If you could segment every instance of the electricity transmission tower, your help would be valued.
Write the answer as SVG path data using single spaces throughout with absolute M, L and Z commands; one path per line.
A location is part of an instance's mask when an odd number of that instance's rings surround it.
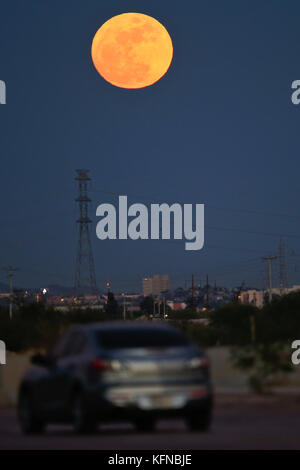
M 266 257 L 263 257 L 262 260 L 268 262 L 268 272 L 269 290 L 269 302 L 273 301 L 272 300 L 272 288 L 273 290 L 272 283 L 272 261 L 278 258 L 276 257 L 278 256 L 270 256 Z
M 18 271 L 18 268 L 13 268 L 12 266 L 8 266 L 3 269 L 8 273 L 7 276 L 9 279 L 10 294 L 9 299 L 9 315 L 10 319 L 12 319 L 13 309 L 13 302 L 14 298 L 13 287 L 13 280 L 14 272 Z
M 88 182 L 91 180 L 87 174 L 89 170 L 83 169 L 76 170 L 77 174 L 75 180 L 78 181 L 79 187 L 79 195 L 76 200 L 79 204 L 79 213 L 80 215 L 76 222 L 79 224 L 79 236 L 76 262 L 75 283 L 75 288 L 78 295 L 82 294 L 86 291 L 93 294 L 97 294 L 96 280 L 94 262 L 90 237 L 89 225 L 91 221 L 88 216 L 88 206 L 91 200 L 88 196 Z

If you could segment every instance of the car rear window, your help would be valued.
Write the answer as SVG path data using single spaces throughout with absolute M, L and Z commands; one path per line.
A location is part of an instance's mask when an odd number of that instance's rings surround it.
M 185 346 L 189 343 L 186 337 L 179 332 L 173 331 L 164 331 L 156 329 L 151 329 L 147 330 L 143 329 L 136 329 L 132 330 L 126 329 L 119 329 L 121 330 L 113 329 L 115 330 L 97 331 L 97 339 L 100 346 L 110 349 L 131 348 L 151 348 L 174 347 Z

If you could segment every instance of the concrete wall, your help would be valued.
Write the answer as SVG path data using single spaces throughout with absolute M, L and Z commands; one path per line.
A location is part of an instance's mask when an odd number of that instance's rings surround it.
M 10 352 L 6 352 L 6 365 L 0 365 L 0 406 L 8 406 L 17 404 L 16 403 L 19 383 L 26 370 L 30 367 L 30 357 L 33 353 L 27 353 L 19 354 Z
M 217 348 L 211 348 L 207 350 L 207 352 L 211 360 L 212 368 L 212 379 L 217 391 L 228 391 L 245 392 L 249 391 L 248 382 L 248 377 L 246 373 L 233 367 L 230 360 L 230 348 L 224 347 Z M 287 374 L 276 374 L 276 376 L 271 382 L 272 389 L 278 386 L 282 386 L 287 388 L 300 387 L 300 366 L 294 366 L 294 372 Z
M 246 391 L 248 387 L 247 382 L 248 379 L 246 374 L 244 374 L 240 371 L 232 367 L 230 359 L 230 352 L 229 348 L 221 347 L 216 348 L 211 348 L 206 351 L 211 361 L 211 366 L 212 380 L 215 388 L 222 390 L 228 388 L 235 389 L 242 389 Z
M 216 392 L 229 392 L 242 393 L 248 391 L 247 380 L 247 376 L 241 372 L 233 368 L 230 362 L 230 352 L 228 348 L 211 348 L 207 352 L 211 360 L 212 368 L 212 378 Z M 0 365 L 0 406 L 12 406 L 16 404 L 19 383 L 26 370 L 30 367 L 30 357 L 33 353 L 31 352 L 19 354 L 7 352 L 6 359 L 6 365 Z M 294 386 L 300 387 L 300 366 L 295 368 L 295 373 L 283 377 L 281 385 Z

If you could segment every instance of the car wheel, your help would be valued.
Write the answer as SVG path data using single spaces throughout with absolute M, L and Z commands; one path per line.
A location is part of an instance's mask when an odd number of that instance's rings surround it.
M 149 433 L 154 432 L 156 427 L 156 421 L 154 420 L 156 419 L 144 417 L 146 418 L 140 418 L 136 419 L 134 423 L 137 430 L 140 432 L 144 433 L 149 432 Z
M 97 428 L 97 422 L 88 412 L 83 393 L 77 392 L 74 396 L 72 400 L 72 420 L 74 431 L 77 433 L 88 433 L 95 432 Z
M 29 392 L 24 392 L 19 396 L 18 409 L 18 418 L 21 429 L 23 433 L 28 434 L 41 434 L 44 432 L 46 424 L 45 422 L 37 417 L 33 406 L 33 402 Z
M 211 407 L 199 412 L 192 416 L 188 416 L 186 419 L 187 424 L 190 430 L 193 431 L 205 432 L 209 430 L 211 426 L 212 418 L 212 411 Z

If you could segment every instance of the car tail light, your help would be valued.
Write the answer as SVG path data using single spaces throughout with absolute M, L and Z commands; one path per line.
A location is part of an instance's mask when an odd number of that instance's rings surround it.
M 191 368 L 196 369 L 200 368 L 202 369 L 206 369 L 210 367 L 210 362 L 209 358 L 205 357 L 195 357 L 189 361 L 189 364 Z
M 120 401 L 132 399 L 132 395 L 131 395 L 128 393 L 113 393 L 109 395 L 109 398 L 113 400 Z
M 203 389 L 198 389 L 191 391 L 189 394 L 190 398 L 199 399 L 197 398 L 202 398 L 206 396 L 207 396 L 207 390 Z
M 92 360 L 91 365 L 94 370 L 103 371 L 113 371 L 117 372 L 121 370 L 122 368 L 122 364 L 117 360 L 112 360 L 97 358 L 96 358 Z
M 97 358 L 96 358 L 92 360 L 91 365 L 94 370 L 105 371 L 111 370 L 112 369 L 110 361 Z

